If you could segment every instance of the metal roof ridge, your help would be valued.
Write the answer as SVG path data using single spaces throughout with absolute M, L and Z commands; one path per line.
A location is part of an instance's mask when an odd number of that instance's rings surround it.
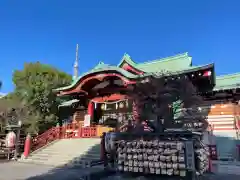
M 205 66 L 214 65 L 214 62 L 211 62 L 206 64 L 194 65 L 193 65 L 189 67 L 196 68 L 194 67 L 198 68 L 196 67 L 201 67 Z
M 240 72 L 236 73 L 232 73 L 230 74 L 220 75 L 216 76 L 216 79 L 223 79 L 232 78 L 238 76 L 240 77 Z
M 177 58 L 184 57 L 182 56 L 186 56 L 191 57 L 189 56 L 188 56 L 188 52 L 184 52 L 186 53 L 175 54 L 177 55 L 169 56 L 167 57 L 154 60 L 148 61 L 142 63 L 138 63 L 135 65 L 142 65 L 155 63 L 160 62 L 164 62 L 174 60 Z

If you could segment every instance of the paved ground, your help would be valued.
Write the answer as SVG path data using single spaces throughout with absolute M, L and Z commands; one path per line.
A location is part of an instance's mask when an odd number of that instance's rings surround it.
M 21 163 L 15 162 L 9 162 L 7 163 L 0 163 L 0 180 L 47 180 L 71 180 L 80 179 L 80 177 L 84 174 L 95 171 L 99 170 L 99 168 L 84 169 L 74 168 L 65 167 L 63 168 L 55 168 L 51 166 L 42 165 L 30 164 Z
M 62 168 L 54 169 L 53 167 L 44 165 L 22 164 L 24 163 L 10 162 L 6 163 L 2 162 L 1 164 L 0 162 L 0 180 L 76 180 L 80 180 L 82 175 L 94 171 L 96 171 L 96 169 L 87 169 L 67 168 Z M 229 179 L 234 180 L 240 180 L 240 175 L 215 174 L 211 175 L 209 175 L 203 180 L 225 180 Z M 109 177 L 111 178 L 104 178 L 105 180 L 109 179 L 114 180 L 122 180 L 120 179 L 128 180 L 135 179 L 133 180 L 140 179 L 138 180 L 143 179 L 145 178 L 125 178 L 114 176 Z M 92 178 L 92 180 L 95 180 L 96 178 Z
M 25 179 L 32 176 L 39 175 L 46 173 L 52 168 L 50 167 L 35 165 L 25 164 L 21 164 L 13 162 L 8 162 L 6 163 L 0 163 L 0 180 L 20 180 Z

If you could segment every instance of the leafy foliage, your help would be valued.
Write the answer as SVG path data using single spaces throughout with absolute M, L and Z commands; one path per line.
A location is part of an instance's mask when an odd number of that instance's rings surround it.
M 61 86 L 69 85 L 72 79 L 71 76 L 52 67 L 48 65 L 42 64 L 39 62 L 34 63 L 25 63 L 23 70 L 16 70 L 13 75 L 13 81 L 15 85 L 15 89 L 14 94 L 20 99 L 21 103 L 21 112 L 24 112 L 25 116 L 27 116 L 24 123 L 28 130 L 35 133 L 44 131 L 54 124 L 56 124 L 57 118 L 57 114 L 58 102 L 56 99 L 56 94 L 53 93 L 52 90 Z
M 181 128 L 199 130 L 203 130 L 207 128 L 206 114 L 204 114 L 198 110 L 199 105 L 203 103 L 201 96 L 197 95 L 197 91 L 191 82 L 185 76 L 179 77 L 175 77 L 169 73 L 164 72 L 155 74 L 148 78 L 142 81 L 137 83 L 129 93 L 129 94 L 133 99 L 138 113 L 136 118 L 137 120 L 137 126 L 141 126 L 143 121 L 147 121 L 148 125 L 154 129 L 154 131 L 161 131 L 165 129 L 174 128 Z
M 19 98 L 13 93 L 8 94 L 8 95 L 1 98 L 0 99 L 0 121 L 1 131 L 4 131 L 4 127 L 7 125 L 11 125 L 9 124 L 16 125 L 18 120 L 19 119 L 23 119 L 23 115 L 21 102 Z

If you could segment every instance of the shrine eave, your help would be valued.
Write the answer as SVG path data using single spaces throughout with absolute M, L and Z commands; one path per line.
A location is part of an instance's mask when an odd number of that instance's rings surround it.
M 213 90 L 214 91 L 230 90 L 233 89 L 240 89 L 240 73 L 233 73 L 235 74 L 230 74 L 218 76 L 216 78 L 216 85 Z
M 207 69 L 214 71 L 214 63 L 210 63 L 210 64 L 195 66 L 188 67 L 187 69 L 183 69 L 178 71 L 172 72 L 170 70 L 170 74 L 172 75 L 175 75 L 186 74 L 195 72 L 209 70 Z
M 75 99 L 72 100 L 66 101 L 60 104 L 59 107 L 68 107 L 73 105 L 71 104 L 77 103 L 81 100 Z
M 70 89 L 75 87 L 78 82 L 85 77 L 90 75 L 90 74 L 94 75 L 96 73 L 111 71 L 116 71 L 116 72 L 121 74 L 125 77 L 131 79 L 135 79 L 140 77 L 137 75 L 144 76 L 148 76 L 150 72 L 151 73 L 152 73 L 165 70 L 168 71 L 174 72 L 179 71 L 183 71 L 181 70 L 191 68 L 192 64 L 192 58 L 188 55 L 187 51 L 186 53 L 178 54 L 176 55 L 158 59 L 153 61 L 149 61 L 142 63 L 135 63 L 130 56 L 126 53 L 125 53 L 120 62 L 117 66 L 111 66 L 102 62 L 101 62 L 91 70 L 90 71 L 85 73 L 76 79 L 71 85 L 64 87 L 58 88 L 54 90 L 56 92 Z M 125 69 L 124 65 L 128 65 Z
M 136 79 L 140 76 L 136 75 L 135 75 L 125 70 L 115 66 L 104 66 L 103 68 L 93 69 L 86 73 L 85 73 L 77 78 L 71 85 L 65 87 L 61 87 L 53 90 L 53 91 L 58 92 L 58 91 L 62 91 L 70 89 L 72 89 L 78 85 L 82 80 L 90 76 L 95 76 L 100 75 L 104 73 L 106 74 L 115 73 L 120 75 L 128 79 Z
M 81 93 L 83 90 L 75 87 L 77 87 L 82 83 L 88 79 L 86 78 L 92 79 L 96 78 L 99 76 L 103 75 L 106 77 L 111 75 L 112 76 L 114 75 L 119 76 L 126 80 L 130 82 L 135 80 L 136 82 L 138 79 L 142 79 L 150 76 L 154 76 L 158 73 L 156 72 L 150 72 L 142 74 L 133 74 L 121 68 L 114 66 L 104 66 L 103 68 L 95 69 L 92 70 L 86 73 L 81 76 L 70 85 L 68 86 L 59 88 L 54 90 L 56 92 L 61 92 L 59 93 L 63 95 L 66 94 L 62 92 L 71 90 L 71 92 L 76 92 L 74 91 Z M 204 75 L 204 71 L 210 70 L 213 71 L 214 67 L 214 64 L 206 64 L 208 65 L 198 66 L 194 66 L 188 67 L 188 68 L 173 72 L 169 71 L 170 72 L 166 75 L 169 76 L 175 76 L 192 73 L 195 74 L 199 71 L 203 71 L 200 75 Z M 214 74 L 213 72 L 210 76 L 214 79 L 213 74 Z M 82 92 L 86 94 L 88 92 Z

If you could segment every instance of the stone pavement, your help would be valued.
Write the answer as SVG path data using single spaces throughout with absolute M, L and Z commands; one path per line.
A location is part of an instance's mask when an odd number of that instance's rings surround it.
M 213 161 L 213 172 L 218 173 L 231 174 L 240 175 L 240 162 L 234 162 L 218 161 Z
M 19 180 L 26 179 L 29 177 L 44 174 L 42 173 L 47 173 L 48 171 L 52 169 L 52 167 L 43 166 L 37 165 L 27 164 L 23 164 L 15 162 L 7 162 L 5 163 L 0 163 L 0 180 Z
M 65 167 L 61 168 L 55 168 L 51 166 L 41 165 L 23 163 L 15 162 L 9 162 L 7 163 L 0 163 L 0 180 L 46 180 L 44 179 L 53 180 L 64 180 L 69 179 L 67 180 L 76 179 L 80 179 L 83 173 L 84 174 L 98 170 L 100 170 L 95 168 L 88 169 L 81 169 Z
M 63 168 L 57 168 L 57 169 L 50 166 L 42 165 L 31 164 L 27 164 L 16 162 L 9 162 L 7 163 L 0 163 L 0 180 L 76 180 L 80 180 L 82 175 L 91 172 L 100 170 L 100 168 L 82 169 L 65 167 Z M 220 172 L 216 174 L 212 174 L 205 177 L 204 180 L 226 180 L 231 178 L 231 180 L 240 180 L 240 175 L 228 174 L 222 172 Z M 122 180 L 127 180 L 127 179 L 119 177 L 113 176 L 109 179 L 113 180 L 115 179 Z M 128 178 L 128 180 L 129 180 L 133 178 Z M 104 178 L 105 180 L 109 178 Z M 136 178 L 133 179 L 136 180 Z

